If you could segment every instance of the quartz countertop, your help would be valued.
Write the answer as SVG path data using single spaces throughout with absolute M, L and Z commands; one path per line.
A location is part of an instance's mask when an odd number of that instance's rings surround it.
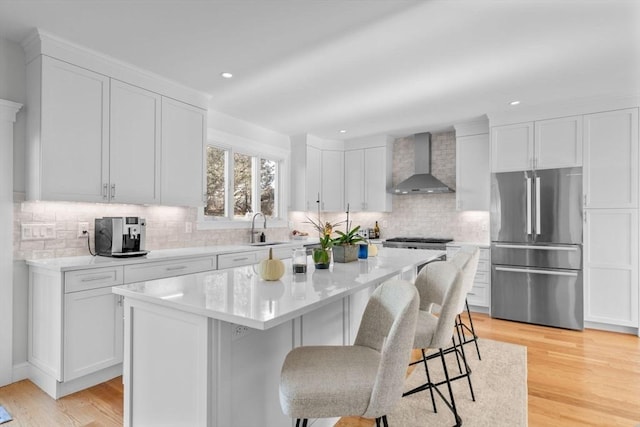
M 53 258 L 30 260 L 25 261 L 28 265 L 60 272 L 93 268 L 146 263 L 157 261 L 164 261 L 177 260 L 202 256 L 208 256 L 232 253 L 240 253 L 257 252 L 268 249 L 270 246 L 259 246 L 248 244 L 242 245 L 219 245 L 198 247 L 152 250 L 147 255 L 138 257 L 122 258 L 99 256 L 84 256 Z M 273 247 L 301 247 L 303 242 L 299 241 L 292 241 L 281 243 Z
M 307 260 L 307 274 L 292 274 L 291 259 L 284 260 L 286 274 L 278 281 L 262 281 L 253 266 L 246 266 L 136 283 L 114 287 L 113 292 L 120 295 L 200 315 L 257 329 L 265 330 L 310 312 L 333 301 L 337 301 L 362 289 L 385 281 L 443 255 L 445 251 L 382 248 L 376 257 L 349 263 L 334 263 L 329 270 L 315 270 L 310 256 Z

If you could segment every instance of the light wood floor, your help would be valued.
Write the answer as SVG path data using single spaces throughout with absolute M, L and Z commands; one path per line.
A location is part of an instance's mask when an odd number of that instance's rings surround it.
M 528 346 L 528 410 L 530 426 L 619 426 L 634 427 L 640 424 L 640 337 L 592 330 L 580 332 L 549 328 L 492 319 L 485 315 L 473 314 L 474 324 L 480 337 Z M 15 418 L 7 427 L 38 426 L 122 426 L 123 402 L 121 378 L 116 379 L 55 401 L 28 381 L 23 381 L 0 388 L 0 402 Z M 368 427 L 376 424 L 371 420 L 348 418 L 337 423 L 341 427 Z

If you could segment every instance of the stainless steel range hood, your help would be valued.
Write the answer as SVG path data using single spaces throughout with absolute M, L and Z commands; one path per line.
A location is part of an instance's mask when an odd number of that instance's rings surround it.
M 431 174 L 431 133 L 414 134 L 415 174 L 393 187 L 392 193 L 398 195 L 421 194 L 450 193 L 455 191 L 440 181 Z

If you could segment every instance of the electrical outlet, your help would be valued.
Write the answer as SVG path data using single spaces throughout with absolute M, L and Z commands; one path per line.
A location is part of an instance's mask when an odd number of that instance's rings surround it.
M 248 327 L 241 325 L 232 324 L 232 341 L 234 341 L 244 337 L 249 334 L 250 330 Z
M 89 223 L 87 222 L 78 222 L 78 230 L 77 237 L 79 238 L 88 237 L 89 227 Z

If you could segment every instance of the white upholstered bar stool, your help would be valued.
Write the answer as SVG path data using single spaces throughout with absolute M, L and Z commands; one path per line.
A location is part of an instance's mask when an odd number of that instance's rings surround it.
M 453 260 L 463 271 L 467 289 L 467 293 L 471 291 L 477 271 L 479 261 L 480 251 L 477 246 L 466 245 L 461 247 L 459 251 L 454 255 Z M 465 323 L 459 314 L 457 318 L 456 328 L 461 334 L 461 345 L 471 343 L 475 343 L 476 352 L 479 360 L 481 360 L 480 350 L 478 344 L 478 337 L 475 331 L 471 314 L 468 303 L 465 297 L 465 305 L 469 326 Z M 470 338 L 467 338 L 465 330 L 470 333 Z M 469 256 L 464 256 L 466 254 Z
M 350 346 L 301 346 L 288 353 L 283 364 L 280 383 L 280 402 L 284 414 L 297 419 L 296 426 L 307 426 L 307 419 L 358 416 L 376 419 L 376 425 L 389 425 L 386 416 L 400 399 L 414 339 L 419 303 L 418 293 L 414 285 L 405 281 L 392 281 L 379 286 L 370 298 L 364 312 L 354 345 Z
M 461 425 L 462 421 L 457 411 L 445 358 L 445 349 L 451 348 L 451 344 L 456 322 L 456 317 L 462 309 L 466 296 L 462 272 L 453 261 L 444 261 L 427 264 L 416 279 L 415 285 L 420 295 L 420 308 L 413 347 L 422 351 L 422 362 L 424 366 L 427 379 L 426 383 L 403 394 L 408 395 L 429 389 L 434 412 L 437 412 L 434 396 L 434 389 L 454 415 L 457 426 Z M 436 356 L 440 357 L 445 377 L 444 381 L 434 383 L 431 378 L 427 362 L 431 357 L 427 356 L 426 349 L 438 349 Z M 449 394 L 449 401 L 437 387 L 446 383 Z M 434 312 L 439 306 L 439 314 Z

